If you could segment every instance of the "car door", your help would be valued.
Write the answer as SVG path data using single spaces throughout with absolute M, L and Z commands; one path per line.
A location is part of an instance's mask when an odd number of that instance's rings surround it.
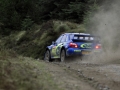
M 56 51 L 57 56 L 60 57 L 61 48 L 65 45 L 67 35 L 66 37 L 66 35 L 65 33 L 61 39 L 61 41 L 57 44 Z
M 58 58 L 58 47 L 60 43 L 63 36 L 62 34 L 55 42 L 52 46 L 51 53 L 51 58 Z
M 61 49 L 64 44 L 64 43 L 66 40 L 66 35 L 64 34 L 65 35 L 61 35 L 56 41 L 52 48 L 51 53 L 52 58 L 59 58 L 60 57 L 60 53 Z

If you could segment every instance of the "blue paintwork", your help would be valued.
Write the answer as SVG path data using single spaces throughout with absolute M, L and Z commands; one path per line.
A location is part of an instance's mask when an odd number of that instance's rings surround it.
M 70 39 L 70 34 L 72 38 L 73 36 L 74 38 L 74 35 L 91 36 L 90 34 L 82 33 L 65 33 L 61 35 L 66 35 L 68 37 L 67 41 L 58 43 L 52 44 L 49 46 L 47 46 L 47 49 L 49 49 L 51 56 L 52 59 L 59 58 L 60 58 L 60 52 L 62 48 L 64 48 L 66 52 L 66 56 L 82 55 L 83 55 L 82 52 L 83 51 L 90 51 L 90 52 L 95 49 L 96 44 L 98 44 L 98 42 L 86 42 L 82 41 L 81 43 L 79 40 L 79 42 L 71 40 Z M 69 47 L 69 43 L 71 42 L 76 43 L 78 46 L 78 48 L 73 48 Z M 86 44 L 84 43 L 90 44 L 90 47 L 92 48 L 82 48 L 80 47 L 82 44 Z

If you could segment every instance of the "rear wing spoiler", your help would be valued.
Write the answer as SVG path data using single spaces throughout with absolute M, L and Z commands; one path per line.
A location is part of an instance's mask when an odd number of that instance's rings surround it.
M 74 35 L 72 40 L 75 41 L 80 41 L 83 42 L 81 41 L 86 42 L 99 42 L 100 38 L 99 36 L 87 35 Z

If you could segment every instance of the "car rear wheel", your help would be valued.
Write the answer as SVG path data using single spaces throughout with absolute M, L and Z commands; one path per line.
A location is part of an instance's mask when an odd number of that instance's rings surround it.
M 60 55 L 60 61 L 63 62 L 65 61 L 66 53 L 65 55 L 65 51 L 66 50 L 62 49 Z
M 50 51 L 48 50 L 46 50 L 45 56 L 44 60 L 48 62 L 51 60 L 50 53 Z

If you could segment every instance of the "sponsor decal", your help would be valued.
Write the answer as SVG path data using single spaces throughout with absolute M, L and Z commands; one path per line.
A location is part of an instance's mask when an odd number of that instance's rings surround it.
M 58 55 L 59 56 L 62 45 L 63 47 L 62 43 L 58 44 L 57 46 L 53 46 L 52 49 L 52 55 L 54 56 Z
M 81 52 L 81 50 L 74 50 L 74 52 Z
M 90 43 L 83 43 L 85 44 L 81 44 L 80 47 L 83 48 L 91 48 L 92 46 L 92 44 Z
M 60 53 L 61 47 L 63 46 L 61 42 L 59 45 L 58 43 L 58 46 L 56 48 L 56 54 L 59 55 Z

